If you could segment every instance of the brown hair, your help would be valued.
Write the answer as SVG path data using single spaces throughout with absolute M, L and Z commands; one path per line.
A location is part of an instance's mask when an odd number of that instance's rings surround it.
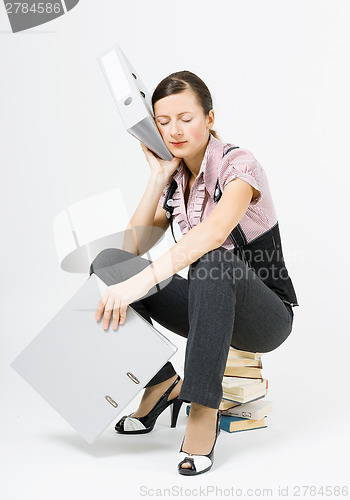
M 191 89 L 194 93 L 206 116 L 208 115 L 213 106 L 211 94 L 207 86 L 198 76 L 191 72 L 186 70 L 176 72 L 171 74 L 162 80 L 157 86 L 152 95 L 152 108 L 154 113 L 154 104 L 159 100 L 167 96 L 183 92 L 187 89 Z M 209 131 L 216 139 L 220 139 L 215 131 L 210 129 Z

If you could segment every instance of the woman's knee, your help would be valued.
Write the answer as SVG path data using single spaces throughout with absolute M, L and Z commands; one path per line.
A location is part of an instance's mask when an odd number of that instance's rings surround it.
M 264 328 L 265 325 L 262 325 L 262 329 L 256 328 L 258 329 L 254 332 L 249 331 L 249 327 L 239 334 L 236 330 L 234 330 L 231 341 L 231 346 L 239 350 L 251 352 L 268 353 L 273 351 L 282 345 L 289 337 L 292 331 L 292 323 L 288 323 L 283 321 L 275 328 Z
M 89 273 L 90 275 L 96 271 L 100 269 L 107 268 L 113 265 L 118 264 L 127 260 L 131 258 L 135 257 L 135 255 L 131 253 L 121 249 L 115 248 L 108 248 L 102 250 L 94 259 L 91 264 Z

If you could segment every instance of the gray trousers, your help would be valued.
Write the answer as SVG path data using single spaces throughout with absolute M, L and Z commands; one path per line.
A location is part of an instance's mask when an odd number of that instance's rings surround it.
M 152 318 L 167 329 L 187 339 L 183 383 L 178 398 L 186 402 L 193 402 L 213 408 L 218 408 L 222 398 L 222 380 L 226 365 L 229 347 L 252 352 L 269 352 L 275 349 L 285 341 L 292 329 L 294 314 L 292 307 L 285 303 L 232 251 L 220 247 L 205 254 L 189 266 L 187 279 L 176 274 L 170 279 L 153 288 L 142 298 L 129 305 L 152 325 Z M 90 275 L 94 273 L 109 286 L 123 281 L 136 274 L 149 265 L 152 261 L 122 250 L 109 248 L 100 252 L 91 264 Z M 172 377 L 176 372 L 172 364 L 168 361 L 145 387 L 155 385 Z

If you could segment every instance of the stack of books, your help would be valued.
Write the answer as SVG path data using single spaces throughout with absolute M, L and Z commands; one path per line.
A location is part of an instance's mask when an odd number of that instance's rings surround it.
M 235 349 L 230 347 L 223 379 L 222 384 L 223 390 L 223 394 L 219 409 L 221 415 L 220 428 L 231 433 L 245 430 L 249 430 L 267 427 L 266 422 L 267 415 L 272 409 L 272 402 L 264 399 L 267 393 L 268 385 L 268 380 L 262 377 L 262 363 L 261 359 L 262 353 L 254 353 Z M 187 405 L 186 410 L 187 415 L 189 415 L 190 405 Z

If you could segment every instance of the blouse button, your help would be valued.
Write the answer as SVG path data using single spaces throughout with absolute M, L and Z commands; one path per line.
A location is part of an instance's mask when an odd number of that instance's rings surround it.
M 173 207 L 173 199 L 169 199 L 167 202 L 167 205 L 171 207 L 172 205 Z

